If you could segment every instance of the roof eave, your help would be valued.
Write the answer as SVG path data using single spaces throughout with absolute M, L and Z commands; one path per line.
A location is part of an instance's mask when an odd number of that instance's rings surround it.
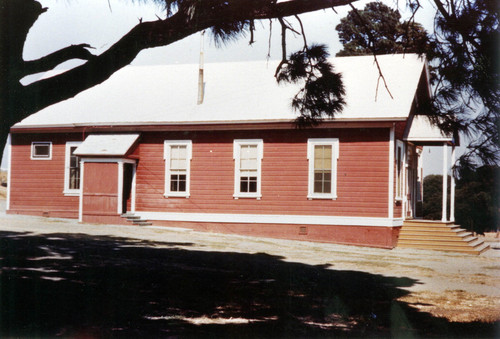
M 10 132 L 19 132 L 31 130 L 72 129 L 99 128 L 107 128 L 111 129 L 116 128 L 139 127 L 168 127 L 170 128 L 192 126 L 226 126 L 230 128 L 240 125 L 248 125 L 257 127 L 261 125 L 277 124 L 292 125 L 296 124 L 295 120 L 283 119 L 275 119 L 271 120 L 253 120 L 231 121 L 192 121 L 170 122 L 125 122 L 87 123 L 59 124 L 35 125 L 29 125 L 13 126 Z M 408 117 L 389 117 L 385 118 L 375 118 L 343 119 L 339 118 L 323 120 L 320 125 L 350 124 L 363 123 L 361 124 L 382 123 L 391 123 L 395 122 L 406 121 Z

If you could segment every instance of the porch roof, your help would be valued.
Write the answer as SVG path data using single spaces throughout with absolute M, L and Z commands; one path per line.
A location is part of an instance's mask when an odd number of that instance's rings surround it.
M 453 134 L 448 134 L 442 131 L 439 127 L 432 123 L 428 117 L 423 115 L 414 115 L 410 120 L 407 129 L 406 138 L 405 136 L 404 140 L 420 145 L 428 145 L 441 144 L 445 143 L 458 145 L 458 141 L 454 138 Z
M 140 136 L 137 132 L 133 134 L 90 134 L 79 147 L 75 150 L 74 154 L 78 156 L 95 156 L 99 157 L 106 156 L 125 156 Z

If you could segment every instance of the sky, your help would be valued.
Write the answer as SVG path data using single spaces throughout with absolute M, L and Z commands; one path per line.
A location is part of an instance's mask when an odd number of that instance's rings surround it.
M 129 0 L 37 0 L 49 10 L 40 16 L 30 31 L 25 44 L 24 53 L 25 60 L 35 59 L 72 44 L 87 43 L 93 47 L 92 54 L 100 54 L 136 25 L 141 20 L 150 21 L 165 17 L 165 13 L 160 6 L 147 1 Z M 202 40 L 200 33 L 198 33 L 171 45 L 142 51 L 132 64 L 141 65 L 187 63 L 197 63 L 199 59 L 200 49 L 203 44 L 205 62 L 215 62 L 265 60 L 269 53 L 271 59 L 281 59 L 280 29 L 277 23 L 273 22 L 271 40 L 269 22 L 256 23 L 255 44 L 249 46 L 247 37 L 217 48 L 207 32 Z M 305 28 L 308 43 L 322 43 L 328 45 L 331 56 L 342 48 L 335 27 L 351 8 L 347 6 L 335 7 L 336 14 L 333 10 L 318 11 L 300 16 Z M 423 153 L 427 164 L 424 174 L 442 173 L 441 150 L 430 149 Z M 429 3 L 417 13 L 416 21 L 422 24 L 428 31 L 432 31 L 435 9 Z M 405 0 L 384 0 L 383 2 L 392 7 L 398 6 L 403 18 L 408 18 L 410 14 L 405 9 Z M 289 34 L 288 45 L 288 52 L 300 49 L 303 43 L 302 37 Z M 74 67 L 80 61 L 70 61 L 59 66 L 60 69 Z M 362 9 L 369 0 L 354 2 L 356 8 Z M 290 17 L 289 22 L 299 31 L 298 21 Z M 1 167 L 6 169 L 8 156 L 4 156 Z M 39 77 L 37 76 L 23 80 L 28 82 Z M 435 158 L 440 159 L 436 163 Z

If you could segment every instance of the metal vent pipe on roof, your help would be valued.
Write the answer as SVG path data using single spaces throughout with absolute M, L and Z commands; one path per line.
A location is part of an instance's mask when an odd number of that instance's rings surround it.
M 204 78 L 204 36 L 205 32 L 204 30 L 201 34 L 200 49 L 199 68 L 198 89 L 198 95 L 197 104 L 199 105 L 203 103 L 204 97 L 204 85 L 205 87 Z

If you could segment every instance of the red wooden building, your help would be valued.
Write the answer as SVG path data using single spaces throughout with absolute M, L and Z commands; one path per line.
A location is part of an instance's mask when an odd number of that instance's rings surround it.
M 337 58 L 333 60 L 336 70 L 343 73 L 347 104 L 342 114 L 314 128 L 297 129 L 293 122 L 295 114 L 289 104 L 299 85 L 278 86 L 273 77 L 275 65 L 271 62 L 205 64 L 203 93 L 198 94 L 198 65 L 130 66 L 116 73 L 107 81 L 68 100 L 44 109 L 13 127 L 10 136 L 10 178 L 7 213 L 76 218 L 83 222 L 120 224 L 128 222 L 122 214 L 135 215 L 157 226 L 169 226 L 217 232 L 394 248 L 403 220 L 417 216 L 420 198 L 420 146 L 424 144 L 453 144 L 453 140 L 436 131 L 427 121 L 420 109 L 430 96 L 426 61 L 412 54 L 378 56 L 379 61 L 389 92 L 382 84 L 372 56 Z M 202 104 L 196 101 L 203 94 Z

